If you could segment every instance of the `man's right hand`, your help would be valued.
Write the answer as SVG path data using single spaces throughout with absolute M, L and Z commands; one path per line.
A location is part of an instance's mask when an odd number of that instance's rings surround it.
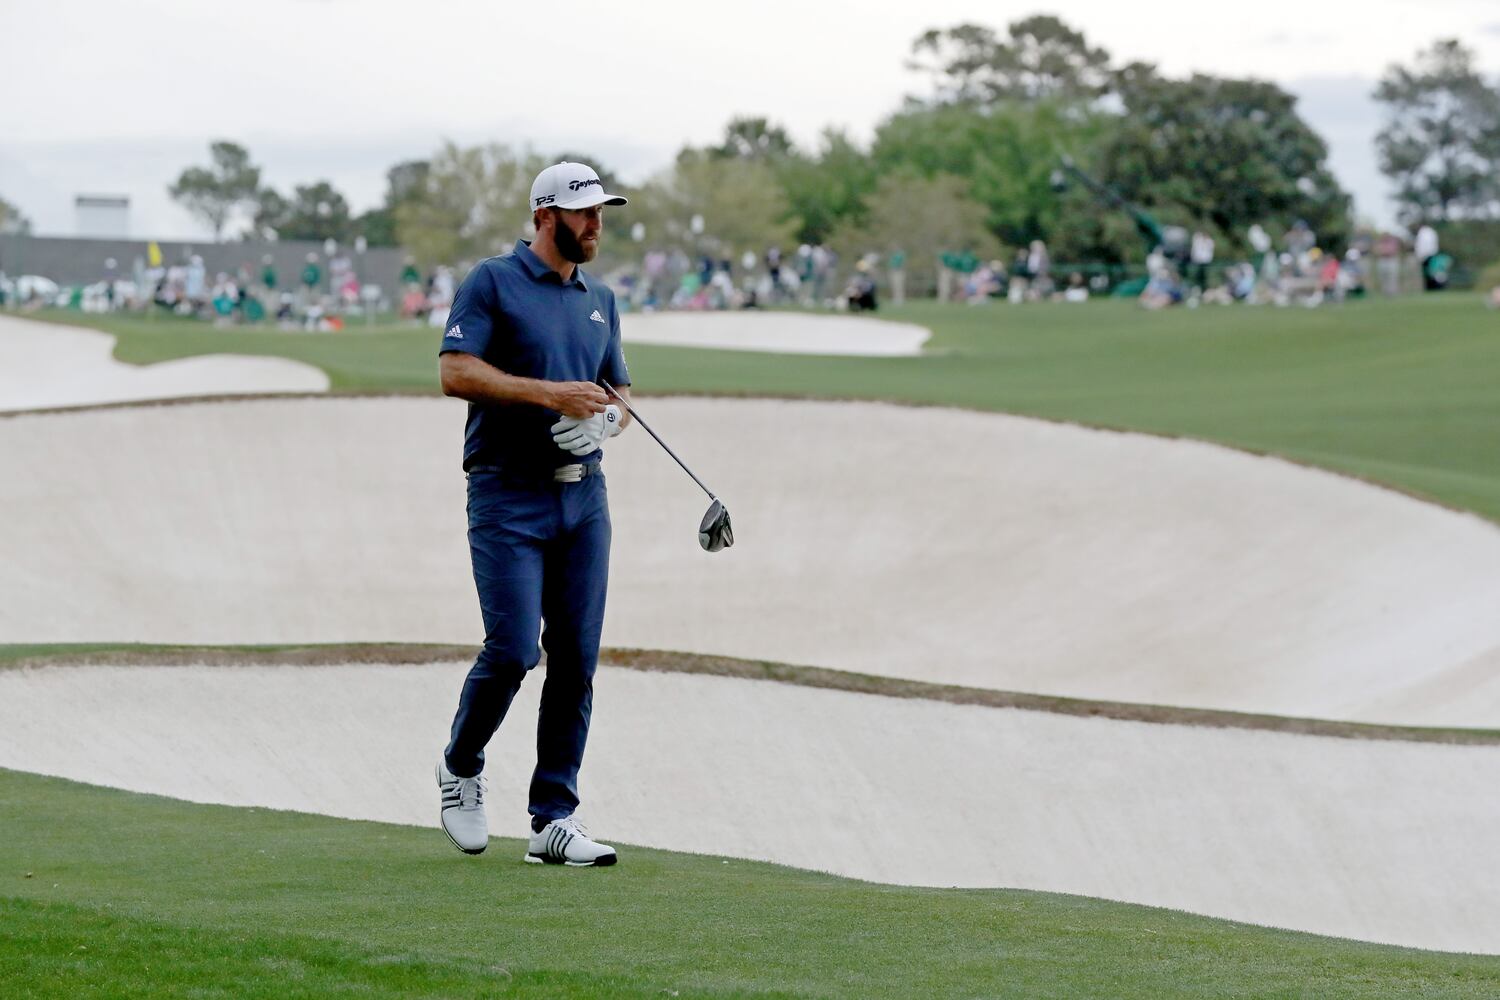
M 558 412 L 564 416 L 582 420 L 604 411 L 609 399 L 604 389 L 595 383 L 587 382 L 548 382 L 547 407 Z

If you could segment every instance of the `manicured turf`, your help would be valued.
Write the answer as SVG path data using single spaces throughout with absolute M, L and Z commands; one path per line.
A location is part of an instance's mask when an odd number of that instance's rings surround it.
M 1158 1000 L 1177 997 L 1490 998 L 1500 994 L 1500 960 L 1393 949 L 1258 928 L 1149 908 L 1031 892 L 918 889 L 880 886 L 764 864 L 629 848 L 614 869 L 576 870 L 524 865 L 520 841 L 495 840 L 486 856 L 471 859 L 452 850 L 437 831 L 262 810 L 201 806 L 0 770 L 0 979 L 6 997 L 401 997 L 898 997 L 997 996 Z M 184 782 L 213 780 L 184 766 Z
M 483 859 L 462 858 L 436 832 L 258 810 L 197 806 L 0 771 L 0 997 L 326 997 L 982 996 L 1156 998 L 1191 997 L 1500 997 L 1500 959 L 1440 955 L 1350 943 L 1087 899 L 1008 891 L 938 891 L 872 885 L 766 865 L 629 848 L 616 870 L 562 871 L 520 864 L 521 844 L 498 840 Z M 792 395 L 945 404 L 1213 440 L 1371 478 L 1500 520 L 1500 320 L 1474 297 L 1451 296 L 1317 310 L 1208 309 L 1148 315 L 1124 303 L 979 309 L 918 303 L 890 316 L 929 325 L 936 333 L 925 357 L 897 359 L 822 358 L 643 347 L 629 350 L 637 391 Z M 337 391 L 436 392 L 435 330 L 385 327 L 330 336 L 219 330 L 197 323 L 55 313 L 44 318 L 101 327 L 121 336 L 117 357 L 136 364 L 216 352 L 282 355 L 324 367 Z M 58 649 L 0 647 L 0 665 Z M 184 795 L 207 780 L 184 762 Z
M 810 357 L 636 346 L 629 350 L 637 391 L 791 395 L 882 399 L 986 409 L 1222 442 L 1368 478 L 1500 520 L 1500 312 L 1486 310 L 1477 296 L 1454 295 L 1359 302 L 1319 310 L 1227 307 L 1147 313 L 1123 301 L 1013 307 L 998 303 L 978 308 L 919 302 L 884 315 L 928 325 L 936 333 L 925 356 L 893 359 Z M 147 320 L 53 312 L 48 317 L 98 326 L 120 335 L 117 357 L 137 364 L 208 352 L 276 354 L 308 361 L 327 370 L 337 391 L 436 391 L 435 331 L 384 327 L 335 335 L 224 331 L 191 321 Z

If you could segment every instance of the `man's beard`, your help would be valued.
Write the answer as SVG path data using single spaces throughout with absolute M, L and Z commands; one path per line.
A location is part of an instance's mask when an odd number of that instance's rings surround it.
M 561 217 L 557 217 L 554 233 L 554 242 L 559 252 L 564 259 L 576 265 L 591 261 L 596 253 L 597 245 L 586 247 Z

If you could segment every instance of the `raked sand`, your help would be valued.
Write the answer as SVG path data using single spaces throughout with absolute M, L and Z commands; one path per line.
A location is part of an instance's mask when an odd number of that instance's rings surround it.
M 859 316 L 827 315 L 787 312 L 729 311 L 709 312 L 627 313 L 621 317 L 622 338 L 625 343 L 778 353 L 885 357 L 919 355 L 931 331 L 910 323 L 882 321 Z
M 112 358 L 116 337 L 96 331 L 0 315 L 0 412 L 189 396 L 232 395 L 283 392 L 325 392 L 329 386 L 328 376 L 317 367 L 281 358 L 220 354 L 180 359 L 144 366 L 126 364 Z
M 986 414 L 868 404 L 654 398 L 641 401 L 646 417 L 730 506 L 739 542 L 720 555 L 701 552 L 694 532 L 708 501 L 639 428 L 609 443 L 606 462 L 616 532 L 606 644 L 749 657 L 991 688 L 1105 699 L 1392 723 L 1495 726 L 1500 709 L 1500 532 L 1487 522 L 1336 475 L 1209 445 Z M 481 634 L 467 554 L 459 453 L 464 405 L 437 398 L 310 398 L 132 407 L 0 418 L 0 553 L 0 642 L 276 643 L 366 641 L 476 642 Z
M 1091 719 L 880 697 L 723 678 L 602 668 L 597 680 L 595 721 L 582 781 L 585 820 L 606 841 L 773 861 L 884 882 L 965 887 L 1006 886 L 1084 894 L 1377 942 L 1489 953 L 1500 951 L 1500 864 L 1494 832 L 1500 824 L 1500 748 L 1349 740 Z M 0 671 L 0 765 L 196 801 L 283 808 L 430 827 L 434 850 L 451 850 L 438 831 L 432 771 L 466 664 L 428 666 L 81 668 Z M 540 678 L 530 679 L 489 751 L 491 832 L 521 836 Z M 495 852 L 473 861 L 476 869 L 520 863 L 519 856 Z
M 115 336 L 94 330 L 34 321 L 0 313 L 0 412 L 182 397 L 325 392 L 330 386 L 328 375 L 314 366 L 284 358 L 219 354 L 193 357 L 146 365 L 133 365 L 114 360 Z M 919 354 L 931 331 L 909 323 L 885 322 L 859 317 L 780 312 L 741 312 L 627 314 L 621 321 L 625 343 L 800 354 L 894 356 Z M 340 335 L 288 333 L 287 337 Z
M 709 557 L 693 535 L 706 501 L 638 429 L 607 448 L 616 542 L 607 644 L 755 657 L 1001 689 L 1358 720 L 1493 727 L 1500 701 L 1500 533 L 1492 524 L 1338 476 L 1207 445 L 956 411 L 863 404 L 648 398 L 647 415 L 734 511 L 738 545 Z M 1500 862 L 1495 845 L 1500 748 L 1356 740 L 1057 716 L 700 676 L 603 669 L 583 790 L 587 818 L 607 840 L 781 862 L 893 883 L 1039 888 L 1166 906 L 1272 925 L 1420 947 L 1495 952 L 1500 938 Z M 463 405 L 436 398 L 308 398 L 141 406 L 0 417 L 0 642 L 280 643 L 396 640 L 474 643 L 480 628 L 466 557 L 458 451 Z M 433 826 L 431 770 L 466 665 L 423 667 L 64 667 L 0 672 L 0 765 L 194 800 L 289 808 Z M 520 834 L 538 684 L 532 680 L 490 751 L 495 832 Z

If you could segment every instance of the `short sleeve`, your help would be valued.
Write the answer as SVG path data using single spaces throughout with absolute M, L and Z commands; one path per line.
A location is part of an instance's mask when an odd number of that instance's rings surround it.
M 456 291 L 447 321 L 439 353 L 457 351 L 482 357 L 489 346 L 499 308 L 499 297 L 491 270 L 483 262 L 474 267 Z
M 610 333 L 608 345 L 600 370 L 600 379 L 616 387 L 630 386 L 631 380 L 623 353 L 619 313 L 615 299 L 611 295 L 609 304 L 610 326 Z

